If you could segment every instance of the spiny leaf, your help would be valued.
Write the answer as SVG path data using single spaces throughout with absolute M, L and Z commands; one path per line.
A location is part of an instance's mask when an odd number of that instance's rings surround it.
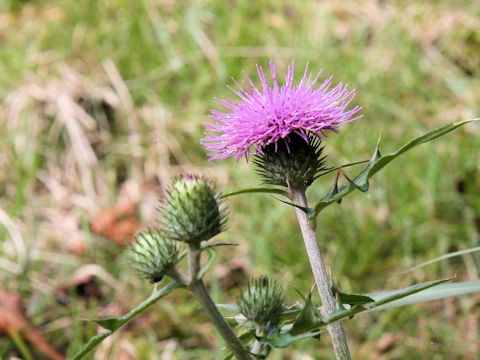
M 451 280 L 449 279 L 444 279 L 417 284 L 410 287 L 392 292 L 388 296 L 382 297 L 378 300 L 361 305 L 356 305 L 349 309 L 340 309 L 336 311 L 327 318 L 312 324 L 306 331 L 311 331 L 323 326 L 339 321 L 346 318 L 350 318 L 359 313 L 373 309 L 386 304 L 409 296 Z
M 145 310 L 161 298 L 165 296 L 181 285 L 174 281 L 173 281 L 163 288 L 159 289 L 155 288 L 154 289 L 149 297 L 125 315 L 115 318 L 112 317 L 103 319 L 95 319 L 94 321 L 98 324 L 107 329 L 107 330 L 101 332 L 89 340 L 89 341 L 81 351 L 74 355 L 73 360 L 78 360 L 83 358 L 94 348 L 106 338 L 112 334 L 113 332 L 121 327 Z
M 363 161 L 352 162 L 354 163 L 349 163 L 339 166 L 331 168 L 330 168 L 319 174 L 315 177 L 315 180 L 323 176 L 335 171 L 345 168 L 357 165 L 363 164 L 369 162 L 369 160 L 361 160 Z
M 245 189 L 228 193 L 222 195 L 222 198 L 225 198 L 242 194 L 253 193 L 259 193 L 276 194 L 288 197 L 288 192 L 284 190 L 280 189 L 272 188 L 247 188 L 249 189 Z
M 122 324 L 122 322 L 120 318 L 112 317 L 107 317 L 109 318 L 93 319 L 93 321 L 107 330 L 114 331 L 119 328 Z
M 357 189 L 363 191 L 367 191 L 369 186 L 369 179 L 396 158 L 412 148 L 421 144 L 426 143 L 446 134 L 468 123 L 480 120 L 480 118 L 476 118 L 442 126 L 414 139 L 406 144 L 396 151 L 385 156 L 381 156 L 378 142 L 374 152 L 366 167 L 352 180 L 348 179 L 349 183 L 339 188 L 337 192 L 332 193 L 331 191 L 328 193 L 316 204 L 314 212 L 312 212 L 311 217 L 315 217 L 325 208 L 335 202 L 339 202 L 342 198 Z
M 320 335 L 320 331 L 316 331 L 314 332 L 306 332 L 300 335 L 293 336 L 288 333 L 276 334 L 265 337 L 260 340 L 261 342 L 269 345 L 276 348 L 283 348 L 287 347 L 294 342 L 308 338 L 313 337 L 317 337 Z
M 314 209 L 295 204 L 291 202 L 282 200 L 277 198 L 274 198 L 277 200 L 283 203 L 299 209 L 306 213 L 306 214 L 310 216 L 314 211 Z
M 314 308 L 311 299 L 311 292 L 310 292 L 302 309 L 295 321 L 289 333 L 289 334 L 294 336 L 302 333 L 305 329 L 309 329 L 311 325 L 319 320 L 315 315 Z

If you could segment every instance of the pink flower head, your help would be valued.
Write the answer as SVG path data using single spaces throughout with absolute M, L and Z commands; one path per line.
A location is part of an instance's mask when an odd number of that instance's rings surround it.
M 348 108 L 356 92 L 348 89 L 347 85 L 340 83 L 332 88 L 333 78 L 329 77 L 320 86 L 316 86 L 320 72 L 313 79 L 307 65 L 302 78 L 297 86 L 294 82 L 294 62 L 289 65 L 284 85 L 279 85 L 275 66 L 271 60 L 269 64 L 273 86 L 271 86 L 265 75 L 263 68 L 257 65 L 257 71 L 261 84 L 261 88 L 257 87 L 249 77 L 245 76 L 246 83 L 241 84 L 234 80 L 236 88 L 228 87 L 240 98 L 236 100 L 225 98 L 219 101 L 227 110 L 223 111 L 212 110 L 210 116 L 216 122 L 206 124 L 208 131 L 201 143 L 208 149 L 210 159 L 216 159 L 233 157 L 238 159 L 244 155 L 247 159 L 252 154 L 259 154 L 268 145 L 277 143 L 292 133 L 297 133 L 308 142 L 308 134 L 323 135 L 325 130 L 331 130 L 336 131 L 340 124 L 362 118 L 358 113 L 361 107 Z

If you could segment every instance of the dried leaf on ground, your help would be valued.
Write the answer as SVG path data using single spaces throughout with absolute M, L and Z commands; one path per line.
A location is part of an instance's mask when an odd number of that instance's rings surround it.
M 124 246 L 131 240 L 132 240 L 136 232 L 140 230 L 142 226 L 138 219 L 137 211 L 139 203 L 131 201 L 126 203 L 119 204 L 115 207 L 103 209 L 92 217 L 90 221 L 92 231 L 96 234 L 110 239 L 119 245 Z

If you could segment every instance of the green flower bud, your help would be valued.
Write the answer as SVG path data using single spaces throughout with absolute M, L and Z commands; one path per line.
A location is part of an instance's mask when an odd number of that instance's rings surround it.
M 239 303 L 240 311 L 247 319 L 256 323 L 261 326 L 265 327 L 269 325 L 277 325 L 283 309 L 284 299 L 283 287 L 276 281 L 263 277 L 259 278 L 250 280 L 243 289 Z
M 312 184 L 317 174 L 321 171 L 325 169 L 325 156 L 322 156 L 323 147 L 321 147 L 319 138 L 312 134 L 306 139 L 296 133 L 292 133 L 282 141 L 266 146 L 260 154 L 255 156 L 253 161 L 257 168 L 258 174 L 263 178 L 263 182 L 267 184 L 283 186 L 290 188 L 295 187 L 300 187 L 305 188 Z
M 188 175 L 177 179 L 169 190 L 168 195 L 163 205 L 160 209 L 163 219 L 162 223 L 166 234 L 174 240 L 197 244 L 210 239 L 224 230 L 226 222 L 226 211 L 220 208 L 221 203 L 220 194 L 215 192 L 213 184 L 203 177 L 192 175 Z
M 150 229 L 136 235 L 135 241 L 127 251 L 127 256 L 133 268 L 143 277 L 154 283 L 161 281 L 166 272 L 175 264 L 177 260 L 178 250 L 175 243 L 167 238 L 157 229 Z

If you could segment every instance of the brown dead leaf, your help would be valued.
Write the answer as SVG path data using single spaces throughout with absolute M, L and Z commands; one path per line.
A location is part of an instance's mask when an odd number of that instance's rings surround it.
M 25 310 L 21 300 L 20 296 L 8 292 L 0 287 L 0 334 L 10 335 L 15 332 L 18 333 L 34 345 L 42 353 L 48 358 L 54 360 L 62 360 L 65 358 L 57 350 L 53 348 L 38 330 L 30 323 L 25 314 Z
M 142 226 L 139 221 L 137 212 L 138 204 L 135 200 L 119 204 L 115 207 L 103 209 L 93 217 L 90 219 L 91 228 L 94 233 L 105 237 L 112 240 L 120 246 L 125 246 L 128 242 L 132 240 L 136 232 L 139 231 Z

